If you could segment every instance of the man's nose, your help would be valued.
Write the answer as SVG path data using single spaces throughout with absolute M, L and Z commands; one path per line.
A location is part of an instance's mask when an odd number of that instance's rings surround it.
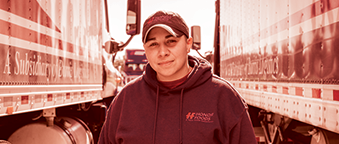
M 168 56 L 170 52 L 169 51 L 168 47 L 166 45 L 162 44 L 161 44 L 159 48 L 159 56 L 163 57 L 164 56 Z

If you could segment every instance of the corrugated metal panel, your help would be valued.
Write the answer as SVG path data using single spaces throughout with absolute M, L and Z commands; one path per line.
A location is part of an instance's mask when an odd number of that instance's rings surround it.
M 220 6 L 220 24 L 221 28 L 220 35 L 220 75 L 234 84 L 249 104 L 270 111 L 313 125 L 321 127 L 334 132 L 339 133 L 339 103 L 338 99 L 339 83 L 339 47 L 339 2 L 335 0 L 314 1 L 310 0 L 240 0 L 242 1 L 222 0 Z
M 102 81 L 102 58 L 101 51 L 103 43 L 102 40 L 102 27 L 100 21 L 102 21 L 102 6 L 101 1 L 93 1 L 89 0 L 77 1 L 36 0 L 24 1 L 13 1 L 2 0 L 0 3 L 0 55 L 0 116 L 44 109 L 50 107 L 56 107 L 80 103 L 93 101 L 101 99 Z
M 338 14 L 339 6 L 338 2 L 333 0 L 321 1 L 311 1 L 307 0 L 301 1 L 280 0 L 236 1 L 230 1 L 226 0 L 221 2 L 221 16 L 220 20 L 221 30 L 220 40 L 221 70 L 221 75 L 226 78 L 237 78 L 253 80 L 257 79 L 266 81 L 277 80 L 285 81 L 290 80 L 302 82 L 314 82 L 339 83 L 339 75 L 336 71 L 339 66 L 338 49 L 334 46 L 338 44 Z

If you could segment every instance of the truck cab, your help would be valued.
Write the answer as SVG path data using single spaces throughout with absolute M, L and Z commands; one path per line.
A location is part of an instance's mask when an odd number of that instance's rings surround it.
M 124 77 L 125 83 L 127 83 L 139 76 L 142 75 L 142 74 L 145 69 L 147 62 L 148 62 L 146 57 L 145 52 L 143 49 L 126 49 L 125 52 L 125 58 L 124 73 Z

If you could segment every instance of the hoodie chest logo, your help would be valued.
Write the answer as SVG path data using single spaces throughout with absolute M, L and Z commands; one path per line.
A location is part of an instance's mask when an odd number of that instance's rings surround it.
M 215 113 L 210 113 L 194 112 L 188 112 L 186 116 L 186 121 L 193 121 L 200 122 L 209 123 L 213 123 L 212 118 L 214 114 Z

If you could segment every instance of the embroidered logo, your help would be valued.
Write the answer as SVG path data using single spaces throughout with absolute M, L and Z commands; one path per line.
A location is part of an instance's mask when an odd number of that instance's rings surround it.
M 198 113 L 194 112 L 188 112 L 188 114 L 186 116 L 186 121 L 195 121 L 207 123 L 211 123 L 213 122 L 212 119 L 211 119 L 214 114 L 215 113 L 201 113 L 203 112 Z
M 148 20 L 147 24 L 149 24 L 153 22 L 164 21 L 168 21 L 173 17 L 171 16 L 160 16 L 156 17 L 153 17 Z

